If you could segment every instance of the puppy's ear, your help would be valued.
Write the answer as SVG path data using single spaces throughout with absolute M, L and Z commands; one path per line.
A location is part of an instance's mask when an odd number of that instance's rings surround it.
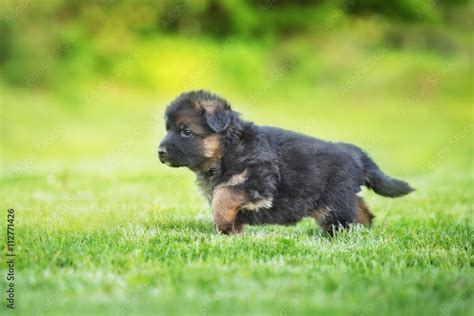
M 230 107 L 228 105 L 222 104 L 219 102 L 203 102 L 202 105 L 205 113 L 204 113 L 206 121 L 210 128 L 215 132 L 220 133 L 225 130 L 226 130 L 230 123 L 231 122 L 232 114 Z

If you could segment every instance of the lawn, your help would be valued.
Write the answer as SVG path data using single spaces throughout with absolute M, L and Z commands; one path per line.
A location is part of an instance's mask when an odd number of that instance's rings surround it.
M 168 86 L 169 93 L 151 93 L 111 84 L 93 94 L 94 102 L 85 102 L 87 96 L 12 88 L 1 83 L 2 107 L 2 164 L 0 189 L 5 227 L 7 208 L 15 208 L 15 315 L 245 315 L 472 315 L 474 294 L 473 251 L 473 148 L 472 135 L 474 127 L 469 59 L 459 59 L 447 71 L 445 59 L 395 51 L 360 69 L 345 70 L 342 77 L 320 86 L 297 72 L 278 76 L 255 88 L 248 84 L 247 90 L 232 89 L 232 83 L 207 84 L 218 88 L 245 117 L 261 124 L 271 124 L 330 140 L 350 142 L 365 148 L 388 174 L 407 180 L 418 190 L 403 198 L 391 200 L 364 189 L 362 194 L 377 217 L 372 230 L 356 227 L 333 238 L 324 237 L 313 221 L 308 219 L 292 227 L 269 226 L 248 228 L 243 235 L 228 237 L 213 233 L 209 207 L 197 192 L 191 172 L 162 166 L 156 157 L 156 147 L 164 132 L 162 116 L 165 105 L 180 89 Z M 6 288 L 6 264 L 0 266 L 2 289 Z M 363 65 L 368 56 L 362 56 L 353 64 Z M 256 65 L 266 58 L 263 52 L 260 57 L 253 57 Z M 5 310 L 5 301 L 2 295 L 2 316 Z

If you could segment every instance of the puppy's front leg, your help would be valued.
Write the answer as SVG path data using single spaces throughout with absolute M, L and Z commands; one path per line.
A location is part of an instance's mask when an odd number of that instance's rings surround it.
M 235 223 L 236 216 L 239 210 L 246 200 L 245 193 L 242 189 L 232 186 L 225 186 L 215 190 L 212 201 L 212 208 L 214 224 L 218 232 L 226 234 L 231 234 L 240 232 L 242 228 L 242 224 Z

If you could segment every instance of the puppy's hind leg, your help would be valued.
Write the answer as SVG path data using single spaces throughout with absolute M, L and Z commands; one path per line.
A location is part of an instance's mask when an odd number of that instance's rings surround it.
M 375 217 L 370 211 L 366 204 L 364 202 L 362 198 L 358 197 L 357 200 L 356 217 L 357 223 L 363 224 L 369 226 L 371 226 L 374 217 Z
M 324 230 L 332 237 L 340 228 L 347 228 L 352 223 L 359 223 L 367 226 L 371 225 L 374 217 L 361 197 L 356 197 L 356 203 L 353 204 L 350 200 L 346 200 L 346 203 L 341 203 L 345 200 L 340 200 L 328 206 L 324 206 L 316 210 L 314 216 L 320 227 Z
M 357 197 L 354 192 L 350 192 L 341 190 L 335 192 L 326 194 L 326 195 L 321 202 L 321 206 L 315 211 L 314 216 L 321 228 L 331 236 L 334 236 L 335 233 L 342 228 L 348 228 L 351 223 L 357 222 L 356 213 Z

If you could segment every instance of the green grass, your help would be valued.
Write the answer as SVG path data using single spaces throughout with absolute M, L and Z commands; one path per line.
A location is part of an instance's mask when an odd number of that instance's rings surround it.
M 12 206 L 16 211 L 16 315 L 101 315 L 105 314 L 220 315 L 315 315 L 469 315 L 474 308 L 473 239 L 473 118 L 468 59 L 461 59 L 433 85 L 423 88 L 426 78 L 437 73 L 445 62 L 442 58 L 422 58 L 413 53 L 391 52 L 362 76 L 344 96 L 338 87 L 359 73 L 357 69 L 341 70 L 333 83 L 330 78 L 319 86 L 302 72 L 289 73 L 271 81 L 270 85 L 242 92 L 227 81 L 217 86 L 244 116 L 261 124 L 270 124 L 297 130 L 326 139 L 351 142 L 367 149 L 386 173 L 408 180 L 418 190 L 405 198 L 393 200 L 380 197 L 365 189 L 362 194 L 377 217 L 372 230 L 357 227 L 332 239 L 322 236 L 314 222 L 308 219 L 293 227 L 251 227 L 241 236 L 220 236 L 213 233 L 209 207 L 198 194 L 190 171 L 169 169 L 157 161 L 155 151 L 163 132 L 161 117 L 165 104 L 178 88 L 157 95 L 113 85 L 99 94 L 93 104 L 83 105 L 84 97 L 17 90 L 2 85 L 2 163 L 0 191 L 4 210 Z M 423 93 L 411 107 L 402 108 L 421 88 Z M 6 269 L 3 262 L 0 268 L 2 290 L 5 286 Z M 198 83 L 213 87 L 203 75 Z M 364 56 L 353 64 L 361 64 L 368 56 Z M 330 54 L 324 64 L 331 65 Z M 340 68 L 344 61 L 336 58 Z
M 395 202 L 379 198 L 368 192 L 364 193 L 378 218 L 373 230 L 358 228 L 332 239 L 321 236 L 313 221 L 307 220 L 294 227 L 259 227 L 248 229 L 244 235 L 232 237 L 215 235 L 212 230 L 209 211 L 196 195 L 186 176 L 173 177 L 172 173 L 164 171 L 121 175 L 113 178 L 89 174 L 71 174 L 67 183 L 59 177 L 55 182 L 44 173 L 2 183 L 2 192 L 6 205 L 15 206 L 17 215 L 17 313 L 35 315 L 42 311 L 44 315 L 92 313 L 179 314 L 217 315 L 222 314 L 312 314 L 317 313 L 378 315 L 382 314 L 439 315 L 446 311 L 454 315 L 467 315 L 472 306 L 474 280 L 472 270 L 472 201 L 470 176 L 465 174 L 440 175 L 430 179 L 431 188 L 416 182 L 419 192 Z

